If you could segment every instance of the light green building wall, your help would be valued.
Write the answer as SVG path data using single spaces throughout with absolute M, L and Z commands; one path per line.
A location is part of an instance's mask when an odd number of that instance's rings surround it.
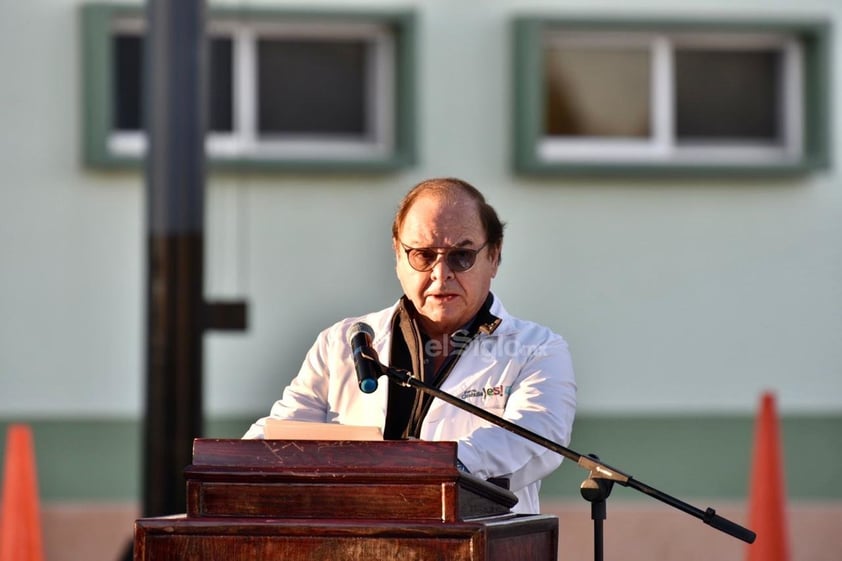
M 511 20 L 520 15 L 704 18 L 816 18 L 830 20 L 835 34 L 842 20 L 842 4 L 834 0 L 636 1 L 345 1 L 343 8 L 404 7 L 417 12 L 417 165 L 391 173 L 210 174 L 207 182 L 207 297 L 248 299 L 250 329 L 244 334 L 210 334 L 206 339 L 206 407 L 209 436 L 238 436 L 250 419 L 265 413 L 294 373 L 317 332 L 339 318 L 387 306 L 399 296 L 388 239 L 392 215 L 400 196 L 420 178 L 445 175 L 462 176 L 482 189 L 507 223 L 505 260 L 493 287 L 511 313 L 550 325 L 570 342 L 579 384 L 579 413 L 573 445 L 676 495 L 740 497 L 745 493 L 755 408 L 762 390 L 775 390 L 783 421 L 790 492 L 804 498 L 840 498 L 833 480 L 842 467 L 842 183 L 838 143 L 833 144 L 829 169 L 788 177 L 530 178 L 514 175 L 511 165 L 512 115 Z M 79 7 L 78 0 L 7 1 L 0 9 L 0 339 L 0 423 L 31 421 L 35 429 L 42 494 L 47 500 L 132 499 L 139 489 L 139 420 L 143 401 L 144 198 L 142 173 L 86 170 L 81 159 L 82 113 Z M 833 42 L 831 131 L 840 131 L 841 42 Z M 567 465 L 545 485 L 545 493 L 571 495 L 584 475 Z M 306 2 L 308 9 L 328 9 L 332 2 Z M 268 0 L 238 4 L 278 6 Z

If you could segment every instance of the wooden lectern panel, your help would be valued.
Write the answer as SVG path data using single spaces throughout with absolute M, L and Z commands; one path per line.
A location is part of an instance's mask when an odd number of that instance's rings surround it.
M 187 514 L 194 517 L 211 516 L 412 520 L 449 522 L 509 513 L 517 498 L 508 490 L 456 470 L 456 442 L 396 441 L 230 440 L 198 439 L 194 443 L 193 464 L 185 470 L 187 481 Z
M 188 513 L 174 516 L 138 519 L 135 524 L 134 561 L 443 561 L 557 561 L 558 521 L 556 516 L 511 514 L 510 509 L 518 500 L 510 491 L 456 470 L 456 444 L 452 442 L 392 441 L 363 442 L 330 441 L 230 440 L 196 439 L 192 464 L 186 468 Z
M 225 519 L 191 519 L 178 517 L 137 520 L 135 536 L 135 561 L 251 561 L 255 560 L 318 561 L 557 561 L 558 523 L 557 517 L 541 515 L 525 515 L 497 521 L 452 524 L 426 523 L 310 521 Z

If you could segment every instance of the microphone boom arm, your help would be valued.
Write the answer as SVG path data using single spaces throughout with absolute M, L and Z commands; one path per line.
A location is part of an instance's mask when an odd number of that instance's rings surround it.
M 382 365 L 376 358 L 366 357 L 379 367 L 381 372 L 402 386 L 416 389 L 455 406 L 542 446 L 576 463 L 581 467 L 589 471 L 592 478 L 605 479 L 636 490 L 686 513 L 723 532 L 747 543 L 754 543 L 756 536 L 754 532 L 717 514 L 714 509 L 709 507 L 704 511 L 654 488 L 620 471 L 589 456 L 583 455 L 461 399 L 431 386 L 412 376 L 411 372 Z

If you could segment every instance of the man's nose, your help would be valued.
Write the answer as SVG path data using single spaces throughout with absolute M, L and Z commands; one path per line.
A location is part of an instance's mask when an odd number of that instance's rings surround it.
M 445 252 L 438 255 L 431 271 L 431 278 L 438 280 L 445 280 L 453 277 L 454 275 L 452 269 L 448 266 L 446 257 L 448 256 Z

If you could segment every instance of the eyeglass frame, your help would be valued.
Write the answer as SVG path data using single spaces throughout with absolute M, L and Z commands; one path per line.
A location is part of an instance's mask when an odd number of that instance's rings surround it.
M 455 273 L 461 273 L 469 271 L 475 266 L 478 254 L 489 245 L 490 241 L 486 240 L 478 249 L 457 246 L 443 247 L 430 246 L 428 247 L 412 247 L 405 244 L 399 239 L 397 239 L 405 253 L 407 262 L 414 271 L 421 272 L 427 272 L 432 271 L 441 256 L 444 263 L 447 264 L 448 268 Z M 410 257 L 411 251 L 432 251 L 436 253 L 436 259 L 432 261 L 430 267 L 425 269 L 420 269 L 414 266 Z M 454 268 L 449 261 L 449 256 L 456 251 L 466 252 L 464 253 L 471 255 L 472 259 L 471 265 L 464 269 Z

